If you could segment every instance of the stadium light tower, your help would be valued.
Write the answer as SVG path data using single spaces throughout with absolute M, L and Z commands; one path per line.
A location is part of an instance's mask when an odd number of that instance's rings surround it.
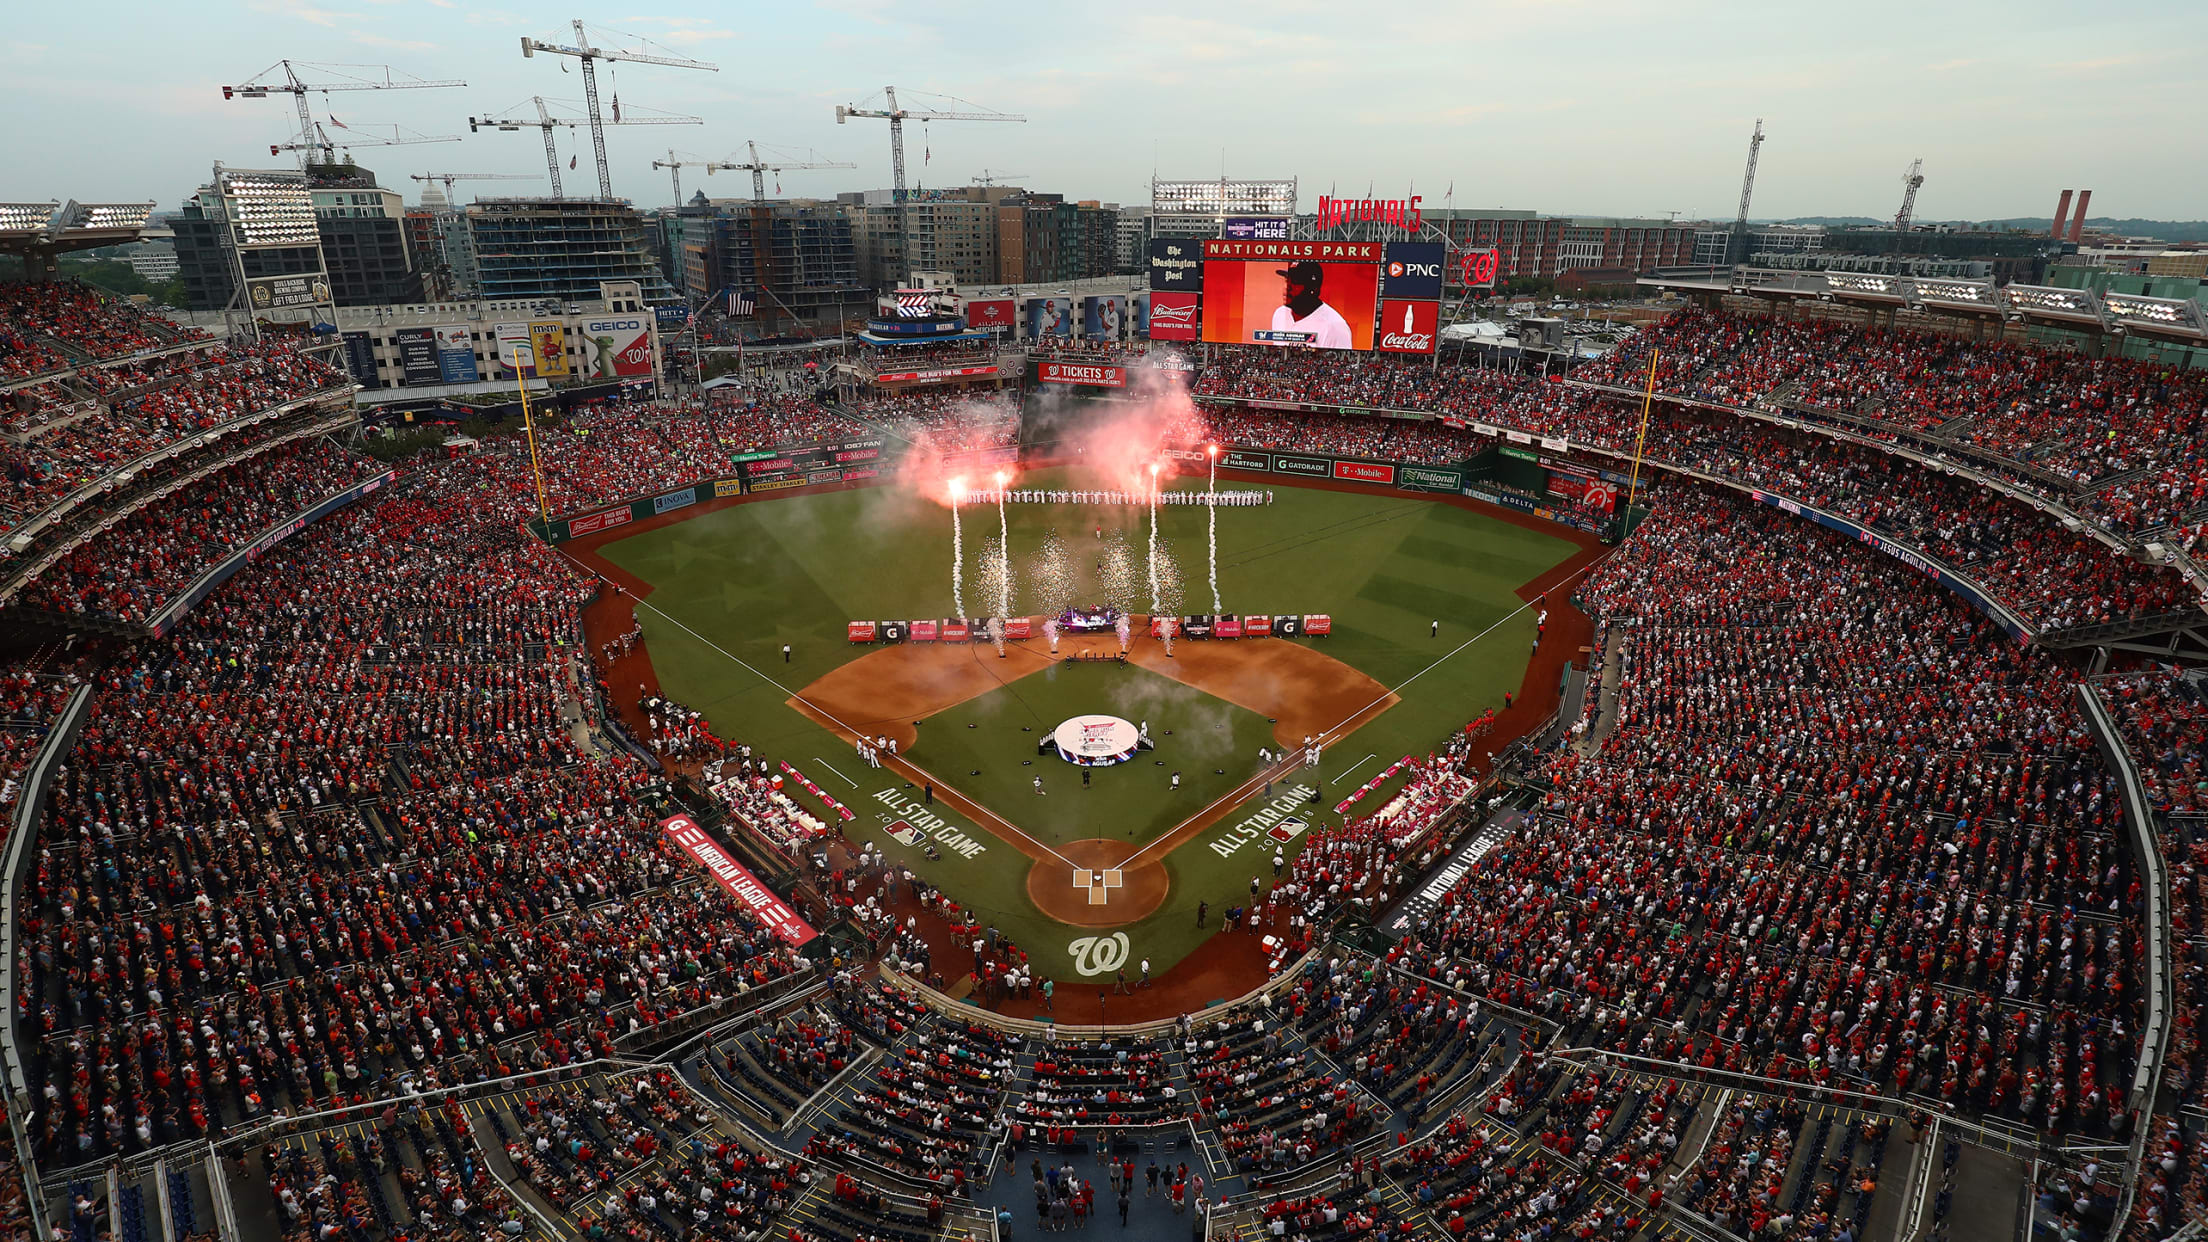
M 326 144 L 316 143 L 316 127 L 307 97 L 310 92 L 414 89 L 464 87 L 464 80 L 426 80 L 398 74 L 387 66 L 321 64 L 285 59 L 255 75 L 242 85 L 220 87 L 224 99 L 263 98 L 276 94 L 293 95 L 298 114 L 299 133 L 296 145 L 284 149 L 302 150 L 301 163 L 303 169 L 311 157 L 304 152 Z M 297 71 L 302 68 L 324 75 L 322 80 L 308 81 Z
M 887 105 L 884 109 L 867 109 L 846 105 L 835 105 L 836 123 L 843 124 L 853 117 L 889 120 L 893 173 L 893 204 L 896 211 L 899 266 L 903 266 L 908 259 L 907 232 L 908 212 L 902 125 L 908 120 L 927 122 L 937 120 L 1025 122 L 1024 116 L 985 110 L 960 112 L 952 111 L 912 111 L 899 107 L 895 86 L 887 86 L 883 91 Z M 899 273 L 897 278 L 901 281 L 905 274 Z
M 581 18 L 571 22 L 576 42 L 572 45 L 552 43 L 523 36 L 520 41 L 523 57 L 532 57 L 538 52 L 576 57 L 580 62 L 585 92 L 586 110 L 591 131 L 600 195 L 606 199 L 613 199 L 595 68 L 596 61 L 628 62 L 717 72 L 717 66 L 710 63 L 635 51 L 609 50 L 594 45 Z M 620 124 L 618 97 L 615 103 L 615 122 Z

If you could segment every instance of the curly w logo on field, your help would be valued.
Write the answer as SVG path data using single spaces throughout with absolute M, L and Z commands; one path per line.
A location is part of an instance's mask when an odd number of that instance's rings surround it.
M 1112 973 L 1125 965 L 1130 954 L 1129 937 L 1123 932 L 1105 936 L 1086 936 L 1072 940 L 1067 946 L 1075 971 L 1086 978 Z

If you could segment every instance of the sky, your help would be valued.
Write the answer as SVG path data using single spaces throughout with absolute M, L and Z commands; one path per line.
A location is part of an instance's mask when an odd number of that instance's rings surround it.
M 1731 219 L 1753 124 L 1766 127 L 1751 215 L 1893 215 L 1910 160 L 1924 159 L 1920 219 L 2050 216 L 2061 188 L 2093 188 L 2095 217 L 2208 218 L 2208 2 L 2137 0 L 2116 13 L 2074 0 L 1847 4 L 1694 0 L 1446 0 L 1438 5 L 1209 0 L 1193 4 L 834 0 L 618 3 L 585 12 L 445 0 L 129 0 L 118 4 L 34 4 L 12 15 L 13 45 L 0 91 L 17 121 L 0 141 L 0 201 L 147 201 L 173 210 L 222 162 L 250 168 L 290 165 L 267 151 L 297 129 L 290 98 L 224 101 L 218 88 L 255 80 L 279 60 L 392 68 L 462 88 L 310 95 L 315 114 L 361 130 L 374 123 L 463 140 L 353 154 L 414 201 L 413 172 L 502 172 L 536 178 L 476 186 L 481 193 L 546 194 L 539 132 L 468 134 L 467 117 L 509 112 L 540 93 L 579 117 L 583 83 L 568 57 L 520 55 L 521 36 L 572 43 L 565 17 L 584 16 L 596 44 L 715 63 L 715 73 L 635 64 L 599 70 L 606 103 L 701 117 L 705 124 L 607 129 L 614 191 L 648 209 L 672 201 L 671 181 L 653 159 L 729 160 L 748 138 L 789 157 L 851 162 L 856 169 L 782 173 L 784 195 L 816 197 L 891 184 L 885 122 L 834 123 L 836 103 L 878 108 L 890 83 L 906 108 L 1017 113 L 1025 122 L 907 124 L 908 180 L 923 187 L 994 181 L 1118 204 L 1146 204 L 1149 178 L 1298 178 L 1302 211 L 1326 193 L 1562 214 Z M 557 131 L 567 193 L 590 193 L 595 178 L 586 129 Z M 746 195 L 748 174 L 685 168 L 684 194 Z

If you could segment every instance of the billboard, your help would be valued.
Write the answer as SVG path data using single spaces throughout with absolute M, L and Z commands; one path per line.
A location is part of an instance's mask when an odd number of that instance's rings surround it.
M 1082 335 L 1090 339 L 1118 340 L 1121 335 L 1123 319 L 1123 300 L 1116 296 L 1091 296 L 1084 299 Z
M 1204 271 L 1202 339 L 1212 343 L 1254 343 L 1325 349 L 1372 350 L 1378 268 L 1370 262 L 1327 262 L 1305 259 L 1285 261 L 1273 259 L 1241 260 L 1206 259 Z
M 580 326 L 581 372 L 587 378 L 604 379 L 652 375 L 654 370 L 649 322 L 640 315 L 585 320 Z
M 1286 217 L 1278 216 L 1229 216 L 1224 221 L 1221 233 L 1222 238 L 1233 240 L 1245 240 L 1284 241 L 1289 239 L 1290 220 Z
M 1438 316 L 1440 303 L 1433 301 L 1414 301 L 1389 299 L 1381 302 L 1378 332 L 1373 346 L 1380 352 L 1430 354 L 1434 352 L 1438 338 Z
M 1391 242 L 1384 245 L 1382 296 L 1395 299 L 1437 300 L 1441 297 L 1445 264 L 1445 245 L 1437 242 Z
M 1049 336 L 1068 337 L 1072 335 L 1071 298 L 1029 298 L 1027 305 L 1027 335 L 1033 339 Z
M 1054 361 L 1044 361 L 1038 364 L 1037 379 L 1039 383 L 1095 386 L 1117 388 L 1125 387 L 1127 380 L 1126 369 L 1121 366 L 1066 363 Z
M 999 330 L 1010 331 L 1015 327 L 1015 302 L 1009 298 L 969 299 L 965 304 L 965 312 L 968 328 L 976 330 L 995 331 Z
M 1462 251 L 1458 257 L 1456 278 L 1459 284 L 1469 287 L 1490 287 L 1495 283 L 1499 270 L 1499 251 L 1495 248 Z
M 536 361 L 536 374 L 543 377 L 561 377 L 571 373 L 566 353 L 565 326 L 559 321 L 532 321 L 529 325 L 530 340 Z
M 498 323 L 492 327 L 496 344 L 495 354 L 499 367 L 498 376 L 503 379 L 516 378 L 517 369 L 513 364 L 518 352 L 521 356 L 534 359 L 529 325 L 525 323 Z M 534 377 L 537 372 L 532 360 L 517 368 L 521 376 Z
M 431 329 L 435 338 L 441 381 L 447 383 L 465 383 L 476 382 L 481 378 L 477 364 L 469 328 L 464 325 L 438 325 Z
M 1149 302 L 1148 339 L 1159 341 L 1195 341 L 1199 339 L 1200 315 L 1200 295 L 1192 292 L 1160 292 L 1153 293 Z
M 254 312 L 270 311 L 332 303 L 329 280 L 320 273 L 247 278 L 249 308 Z
M 1193 293 L 1201 289 L 1203 249 L 1200 241 L 1186 238 L 1161 238 L 1150 241 L 1148 256 L 1149 287 L 1153 290 L 1169 290 Z
M 731 896 L 748 909 L 766 928 L 791 946 L 803 946 L 819 935 L 800 915 L 719 845 L 702 826 L 688 816 L 677 814 L 659 822 L 662 832 L 704 869 Z
M 371 333 L 364 331 L 344 331 L 341 338 L 346 369 L 352 378 L 363 387 L 372 389 L 381 387 Z
M 439 384 L 442 380 L 441 369 L 438 363 L 434 330 L 428 327 L 410 328 L 398 328 L 395 337 L 402 374 L 401 383 L 406 386 Z

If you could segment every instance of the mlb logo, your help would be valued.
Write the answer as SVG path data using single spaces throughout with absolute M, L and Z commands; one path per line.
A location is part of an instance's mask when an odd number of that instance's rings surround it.
M 900 819 L 888 825 L 888 832 L 891 837 L 908 847 L 918 847 L 923 840 L 921 832 L 905 820 Z
M 1281 843 L 1291 842 L 1307 830 L 1309 824 L 1299 816 L 1285 819 L 1268 830 L 1268 836 Z

